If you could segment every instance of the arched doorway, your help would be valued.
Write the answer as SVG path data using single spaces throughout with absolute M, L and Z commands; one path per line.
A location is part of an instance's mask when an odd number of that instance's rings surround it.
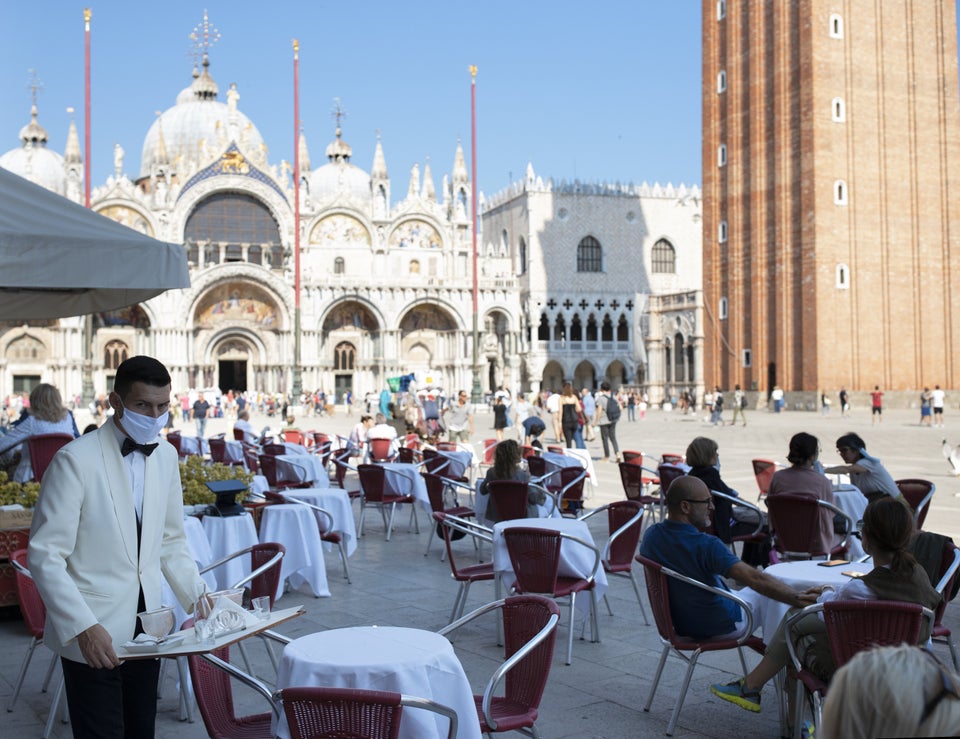
M 576 368 L 574 372 L 573 383 L 576 390 L 579 390 L 585 387 L 591 390 L 595 390 L 597 386 L 595 378 L 595 371 L 593 365 L 587 361 L 582 361 Z
M 620 360 L 614 360 L 608 367 L 606 373 L 606 377 L 611 386 L 612 391 L 616 391 L 622 385 L 627 383 L 627 379 L 626 368 Z
M 541 389 L 555 392 L 559 392 L 562 388 L 564 377 L 563 367 L 557 361 L 549 361 L 544 369 L 542 375 Z
M 214 352 L 217 374 L 217 385 L 224 394 L 229 390 L 236 392 L 243 392 L 252 387 L 250 380 L 250 373 L 253 363 L 252 359 L 256 354 L 255 350 L 245 339 L 238 337 L 231 337 L 223 339 L 215 348 Z
M 440 371 L 447 383 L 455 380 L 454 369 L 460 354 L 457 338 L 458 334 L 456 321 L 445 308 L 434 303 L 423 303 L 414 306 L 404 314 L 399 323 L 400 335 L 400 356 L 404 358 L 407 372 L 435 370 Z

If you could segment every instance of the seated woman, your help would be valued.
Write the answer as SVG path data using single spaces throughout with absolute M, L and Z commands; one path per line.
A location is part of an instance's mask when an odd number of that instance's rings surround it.
M 820 448 L 818 438 L 802 431 L 791 437 L 787 459 L 791 463 L 791 467 L 777 471 L 772 477 L 768 490 L 768 497 L 783 493 L 805 493 L 831 504 L 835 504 L 835 499 L 830 481 L 822 472 L 818 463 Z M 820 550 L 829 553 L 836 543 L 837 537 L 834 532 L 834 513 L 824 507 L 820 512 Z
M 28 444 L 22 443 L 32 436 L 57 433 L 68 434 L 75 438 L 79 435 L 72 413 L 63 404 L 61 395 L 55 386 L 45 383 L 39 383 L 30 394 L 30 415 L 9 429 L 8 433 L 0 437 L 0 454 L 7 455 L 19 450 L 20 460 L 13 477 L 14 482 L 25 482 L 33 479 L 33 475 Z
M 892 477 L 878 459 L 867 454 L 864 440 L 855 433 L 848 433 L 837 439 L 836 448 L 845 464 L 830 467 L 823 470 L 828 474 L 848 474 L 852 484 L 858 487 L 869 502 L 885 496 L 903 500 L 902 496 Z
M 479 489 L 479 494 L 487 497 L 485 520 L 496 523 L 500 518 L 493 498 L 489 496 L 488 483 L 492 481 L 509 480 L 524 482 L 530 482 L 530 475 L 523 461 L 519 444 L 513 440 L 504 440 L 497 445 L 495 450 L 494 465 L 487 470 L 485 478 L 481 483 Z M 528 493 L 528 510 L 531 517 L 540 516 L 536 506 L 541 505 L 545 502 L 545 494 L 531 489 Z
M 734 497 L 739 497 L 739 493 L 727 485 L 721 477 L 717 442 L 706 437 L 697 437 L 686 447 L 685 460 L 691 468 L 687 474 L 701 479 L 711 491 L 716 491 Z M 757 527 L 758 522 L 755 511 L 737 506 L 722 498 L 714 497 L 713 531 L 715 535 L 729 545 L 733 536 L 752 533 Z M 745 549 L 743 560 L 754 565 Z M 767 564 L 769 560 L 764 560 L 755 564 Z
M 869 504 L 864 513 L 862 531 L 863 549 L 873 557 L 874 569 L 861 578 L 853 578 L 835 591 L 829 586 L 809 589 L 806 593 L 819 593 L 818 603 L 833 600 L 893 600 L 917 603 L 934 610 L 940 602 L 940 595 L 932 586 L 926 573 L 909 552 L 908 548 L 914 532 L 913 518 L 907 507 L 886 496 Z M 714 684 L 710 690 L 717 696 L 753 712 L 760 712 L 760 692 L 764 684 L 776 675 L 789 661 L 785 628 L 782 624 L 767 645 L 766 653 L 757 667 L 745 677 L 728 684 Z M 823 680 L 829 680 L 835 671 L 824 622 L 819 614 L 813 613 L 802 618 L 795 626 L 795 632 L 809 639 L 811 643 L 803 657 L 805 664 Z M 921 643 L 930 638 L 929 629 L 925 627 L 926 633 L 921 633 Z

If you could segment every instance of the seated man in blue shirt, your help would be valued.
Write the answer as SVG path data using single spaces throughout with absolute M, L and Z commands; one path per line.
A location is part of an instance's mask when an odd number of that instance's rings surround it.
M 711 586 L 727 589 L 720 576 L 727 577 L 768 597 L 796 607 L 803 607 L 816 601 L 816 593 L 801 593 L 770 576 L 742 562 L 716 537 L 703 533 L 709 522 L 714 505 L 710 491 L 699 478 L 684 476 L 672 482 L 666 497 L 668 518 L 646 530 L 640 549 L 642 555 L 675 571 Z M 671 614 L 678 634 L 698 639 L 741 636 L 745 625 L 739 606 L 732 601 L 677 581 L 669 581 L 669 594 Z M 760 711 L 759 692 L 752 710 Z

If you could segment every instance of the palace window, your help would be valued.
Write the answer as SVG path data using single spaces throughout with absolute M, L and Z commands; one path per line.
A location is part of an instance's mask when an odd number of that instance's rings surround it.
M 336 257 L 334 261 L 334 274 L 345 274 L 345 262 L 344 258 L 340 257 Z
M 355 369 L 356 365 L 356 349 L 353 344 L 346 342 L 341 342 L 335 347 L 334 354 L 334 371 L 351 371 Z
M 654 245 L 652 251 L 652 272 L 662 274 L 674 274 L 676 271 L 676 259 L 675 250 L 671 243 L 665 239 L 660 239 Z
M 582 239 L 577 248 L 577 272 L 602 272 L 602 249 L 600 243 L 590 235 Z
M 117 340 L 108 342 L 104 349 L 104 368 L 110 370 L 116 370 L 122 362 L 128 358 L 129 353 L 129 349 L 125 342 Z

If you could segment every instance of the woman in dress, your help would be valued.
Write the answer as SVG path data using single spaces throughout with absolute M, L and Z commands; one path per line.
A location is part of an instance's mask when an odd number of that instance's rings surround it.
M 39 383 L 30 394 L 30 407 L 29 416 L 10 427 L 7 433 L 0 438 L 0 455 L 11 455 L 19 449 L 20 459 L 13 477 L 15 482 L 25 482 L 33 479 L 33 475 L 28 444 L 24 443 L 32 436 L 57 433 L 68 434 L 77 439 L 79 435 L 72 413 L 64 407 L 61 396 L 56 387 L 46 383 Z
M 579 429 L 579 422 L 582 412 L 582 406 L 570 382 L 566 382 L 563 386 L 560 400 L 561 416 L 561 424 L 566 448 L 573 448 L 575 438 Z
M 501 396 L 496 397 L 493 409 L 494 413 L 494 427 L 496 434 L 497 441 L 502 441 L 504 436 L 504 429 L 508 426 L 507 419 L 508 407 L 504 402 L 504 398 Z

